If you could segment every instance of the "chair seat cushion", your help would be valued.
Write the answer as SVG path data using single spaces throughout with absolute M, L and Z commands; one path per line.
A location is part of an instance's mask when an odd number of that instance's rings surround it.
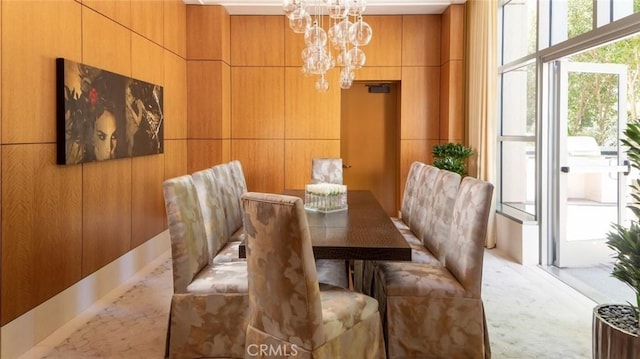
M 378 302 L 374 298 L 338 287 L 320 283 L 320 296 L 322 308 L 323 326 L 326 341 L 333 339 L 351 328 L 358 323 L 369 318 L 373 315 L 378 316 Z
M 187 292 L 195 294 L 235 293 L 248 293 L 248 288 L 247 265 L 246 261 L 237 261 L 235 262 L 221 263 L 208 265 L 199 272 L 191 283 L 187 287 Z
M 230 236 L 229 241 L 230 242 L 240 242 L 244 241 L 246 236 L 245 235 L 244 231 L 244 227 L 241 227 L 237 230 Z
M 466 292 L 464 288 L 448 270 L 443 266 L 438 266 L 409 262 L 379 262 L 376 270 L 377 280 L 382 285 L 387 296 L 412 296 L 440 298 L 451 297 L 471 297 Z
M 241 242 L 234 241 L 232 242 L 228 242 L 216 255 L 213 260 L 214 265 L 215 264 L 232 262 L 241 261 L 247 261 L 243 258 L 239 258 L 239 247 Z

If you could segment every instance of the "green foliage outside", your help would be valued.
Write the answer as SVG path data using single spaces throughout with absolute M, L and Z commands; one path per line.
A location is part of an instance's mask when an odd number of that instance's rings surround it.
M 616 146 L 617 130 L 617 103 L 618 97 L 616 76 L 608 74 L 571 73 L 569 78 L 568 101 L 569 105 L 568 114 L 568 136 L 589 136 L 595 138 L 600 147 Z M 623 64 L 627 66 L 627 98 L 623 99 L 623 103 L 628 104 L 627 115 L 629 121 L 639 119 L 640 87 L 640 34 L 619 41 L 574 55 L 569 60 L 573 62 L 612 64 Z M 567 7 L 568 19 L 567 37 L 571 38 L 593 30 L 593 0 L 567 0 Z M 533 133 L 535 129 L 536 117 L 536 66 L 527 66 L 527 109 L 527 125 L 528 133 Z M 633 0 L 633 12 L 640 12 L 640 0 Z M 529 46 L 535 48 L 537 37 L 532 35 Z M 529 30 L 534 32 L 537 21 L 530 21 L 534 29 Z
M 617 137 L 617 119 L 618 85 L 617 76 L 609 74 L 571 73 L 569 79 L 569 102 L 568 135 L 573 136 L 592 136 L 600 146 L 615 146 Z M 640 36 L 635 36 L 572 56 L 570 61 L 577 62 L 612 64 L 623 64 L 627 66 L 627 98 L 622 100 L 622 104 L 628 104 L 627 113 L 629 122 L 638 119 L 638 111 L 637 104 L 640 99 Z M 593 0 L 575 0 L 569 2 L 569 37 L 575 36 L 586 32 L 592 29 Z M 634 9 L 638 9 L 639 4 L 637 0 L 634 3 Z
M 437 145 L 433 147 L 432 153 L 434 157 L 434 161 L 433 165 L 438 168 L 443 169 L 460 174 L 463 177 L 467 175 L 466 168 L 466 159 L 473 155 L 473 150 L 459 143 L 447 143 L 442 145 Z
M 613 230 L 607 234 L 607 245 L 616 252 L 614 256 L 615 260 L 612 276 L 618 279 L 632 288 L 636 297 L 636 304 L 629 303 L 634 310 L 634 314 L 637 320 L 640 315 L 640 200 L 640 179 L 635 179 L 630 186 L 630 190 L 633 201 L 628 207 L 633 213 L 635 217 L 628 228 L 618 224 L 613 224 Z M 640 121 L 630 122 L 624 132 L 625 137 L 621 140 L 624 145 L 628 147 L 627 155 L 632 166 L 636 169 L 640 170 Z

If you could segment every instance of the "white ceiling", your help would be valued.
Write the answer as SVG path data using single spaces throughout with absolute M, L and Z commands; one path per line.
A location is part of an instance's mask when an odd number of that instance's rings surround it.
M 409 14 L 441 14 L 449 5 L 463 3 L 467 0 L 368 0 L 365 15 L 386 15 Z M 214 5 L 222 5 L 230 15 L 283 15 L 282 6 L 282 0 L 182 0 L 187 4 Z

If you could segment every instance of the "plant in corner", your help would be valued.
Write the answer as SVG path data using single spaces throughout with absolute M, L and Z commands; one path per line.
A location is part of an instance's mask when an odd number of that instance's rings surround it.
M 640 324 L 639 320 L 640 312 L 640 179 L 634 179 L 629 187 L 632 199 L 632 203 L 627 206 L 632 212 L 635 218 L 630 221 L 629 227 L 617 224 L 612 224 L 613 230 L 607 234 L 607 244 L 614 252 L 614 266 L 611 275 L 631 287 L 635 294 L 636 304 L 606 304 L 597 306 L 594 310 L 593 317 L 593 359 L 606 358 L 640 358 Z M 623 133 L 625 137 L 621 139 L 622 144 L 627 147 L 627 156 L 633 168 L 640 170 L 640 122 L 635 121 L 627 124 L 627 127 Z
M 473 150 L 459 143 L 448 143 L 434 146 L 432 152 L 434 159 L 433 165 L 438 168 L 443 169 L 460 174 L 463 177 L 467 175 L 466 168 L 466 159 L 473 155 Z

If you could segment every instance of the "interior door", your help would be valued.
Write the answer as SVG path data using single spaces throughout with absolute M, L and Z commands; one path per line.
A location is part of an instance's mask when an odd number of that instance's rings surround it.
M 370 190 L 389 215 L 397 216 L 398 204 L 398 188 L 397 184 L 398 164 L 398 132 L 397 128 L 398 102 L 398 89 L 396 83 L 374 84 L 359 82 L 355 82 L 349 90 L 342 90 L 341 99 L 341 156 L 344 164 L 343 179 L 345 184 L 351 189 Z
M 558 60 L 554 65 L 554 92 L 555 141 L 554 150 L 556 159 L 553 163 L 560 166 L 549 173 L 555 173 L 555 204 L 557 211 L 554 235 L 554 265 L 561 267 L 585 267 L 610 262 L 612 252 L 606 245 L 606 235 L 611 229 L 611 223 L 623 223 L 625 219 L 629 166 L 619 140 L 625 127 L 627 113 L 626 104 L 627 74 L 625 65 L 592 63 L 578 63 Z M 600 108 L 599 113 L 593 113 L 592 108 Z M 602 104 L 606 96 L 608 104 Z

